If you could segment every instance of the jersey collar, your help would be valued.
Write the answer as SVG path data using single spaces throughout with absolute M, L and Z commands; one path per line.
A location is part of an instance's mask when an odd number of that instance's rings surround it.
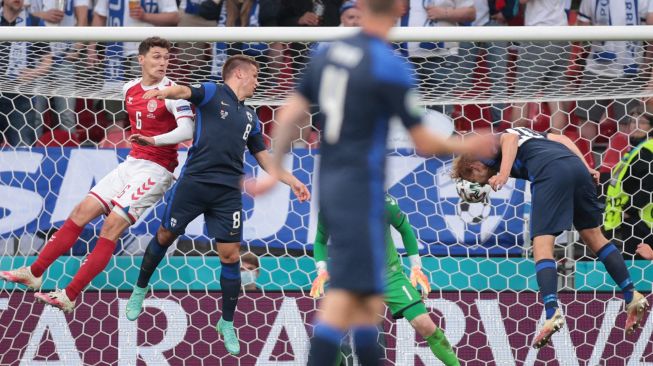
M 238 98 L 233 90 L 225 83 L 223 85 L 225 91 L 227 95 L 231 97 L 233 101 L 234 101 L 238 104 L 244 104 L 244 101 L 239 101 Z

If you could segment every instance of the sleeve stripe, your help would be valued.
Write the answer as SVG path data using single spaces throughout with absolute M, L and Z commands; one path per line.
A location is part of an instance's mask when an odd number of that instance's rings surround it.
M 215 83 L 203 83 L 202 85 L 204 89 L 204 97 L 202 101 L 199 106 L 201 106 L 200 107 L 204 105 L 215 95 L 217 87 Z

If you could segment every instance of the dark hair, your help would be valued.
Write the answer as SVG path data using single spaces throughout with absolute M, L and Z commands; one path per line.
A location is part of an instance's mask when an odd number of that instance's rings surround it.
M 395 4 L 397 0 L 366 0 L 366 5 L 370 12 L 376 14 L 393 14 L 394 8 L 395 8 Z
M 255 66 L 258 71 L 259 67 L 257 62 L 253 59 L 247 56 L 243 55 L 233 55 L 227 59 L 223 66 L 222 71 L 222 79 L 225 80 L 231 76 L 234 71 L 239 67 L 245 64 L 249 64 Z
M 138 49 L 139 55 L 145 55 L 151 48 L 156 47 L 164 48 L 169 51 L 172 46 L 171 42 L 163 38 L 154 36 L 156 37 L 151 37 L 147 38 L 140 43 Z
M 254 265 L 257 270 L 260 266 L 260 265 L 258 257 L 254 254 L 250 252 L 247 252 L 243 254 L 242 253 L 241 260 L 243 263 L 248 263 Z
M 645 118 L 651 126 L 651 130 L 646 132 L 653 132 L 653 115 L 649 112 L 644 104 L 639 103 L 629 110 L 629 116 L 631 117 L 630 122 L 635 123 L 639 117 Z

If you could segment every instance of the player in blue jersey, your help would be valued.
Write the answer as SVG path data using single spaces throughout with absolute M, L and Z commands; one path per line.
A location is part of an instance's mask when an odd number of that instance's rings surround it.
M 385 225 L 384 198 L 386 143 L 389 117 L 397 115 L 408 129 L 418 151 L 423 154 L 449 153 L 463 150 L 474 142 L 460 143 L 438 137 L 421 124 L 423 109 L 418 106 L 410 71 L 404 60 L 394 54 L 391 46 L 386 39 L 402 10 L 402 0 L 363 0 L 358 2 L 361 12 L 362 31 L 351 37 L 329 44 L 314 55 L 297 89 L 280 113 L 275 134 L 278 150 L 275 156 L 276 165 L 280 166 L 283 154 L 298 131 L 297 124 L 305 123 L 303 117 L 311 104 L 317 104 L 326 118 L 322 135 L 319 187 L 320 207 L 324 225 L 331 234 L 330 270 L 330 287 L 320 305 L 321 309 L 314 330 L 309 357 L 309 365 L 334 365 L 343 333 L 351 329 L 358 358 L 362 365 L 380 365 L 380 349 L 377 342 L 379 317 L 383 307 L 385 247 L 384 242 Z
M 623 259 L 616 246 L 603 235 L 600 229 L 602 222 L 602 206 L 598 200 L 595 184 L 598 180 L 598 173 L 586 163 L 581 152 L 571 140 L 563 135 L 540 133 L 523 127 L 507 129 L 502 135 L 489 136 L 473 155 L 462 155 L 454 161 L 453 177 L 483 184 L 490 184 L 494 190 L 500 189 L 510 177 L 531 181 L 532 208 L 531 213 L 531 233 L 537 280 L 545 309 L 546 321 L 533 343 L 534 347 L 540 348 L 547 344 L 551 336 L 564 325 L 564 319 L 557 302 L 557 272 L 553 254 L 554 238 L 563 231 L 571 229 L 572 224 L 580 234 L 582 240 L 599 258 L 614 281 L 622 289 L 627 311 L 626 331 L 629 335 L 638 327 L 649 304 L 644 296 L 636 291 Z
M 196 123 L 192 146 L 178 180 L 166 195 L 167 204 L 160 228 L 148 246 L 144 255 L 138 280 L 126 308 L 127 318 L 134 321 L 142 311 L 142 304 L 151 275 L 165 255 L 167 249 L 179 235 L 183 234 L 187 225 L 199 215 L 204 214 L 207 230 L 210 237 L 215 238 L 221 261 L 222 316 L 215 329 L 223 336 L 227 352 L 236 355 L 240 353 L 240 345 L 233 326 L 233 317 L 241 288 L 240 267 L 240 244 L 242 232 L 242 217 L 241 182 L 243 178 L 243 161 L 245 147 L 254 156 L 261 167 L 268 172 L 280 176 L 280 180 L 289 185 L 300 201 L 308 200 L 311 196 L 306 186 L 290 173 L 281 168 L 277 171 L 265 146 L 256 113 L 244 104 L 244 100 L 252 96 L 257 85 L 258 64 L 247 56 L 237 55 L 229 58 L 223 67 L 224 84 L 206 83 L 190 86 L 175 86 L 146 93 L 143 98 L 174 99 L 186 99 L 195 105 Z

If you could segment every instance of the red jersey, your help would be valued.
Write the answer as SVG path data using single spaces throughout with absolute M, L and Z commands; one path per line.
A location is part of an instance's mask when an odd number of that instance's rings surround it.
M 129 117 L 132 132 L 151 137 L 163 134 L 174 130 L 177 126 L 177 120 L 181 118 L 188 118 L 193 119 L 193 113 L 190 103 L 185 100 L 175 100 L 143 99 L 143 95 L 148 91 L 156 88 L 161 89 L 175 84 L 165 76 L 158 85 L 150 86 L 142 86 L 140 77 L 125 84 L 123 88 L 123 95 L 125 99 L 125 108 Z M 144 146 L 133 143 L 130 155 L 135 158 L 147 160 L 157 163 L 172 172 L 178 164 L 177 155 L 178 145 L 156 146 Z

